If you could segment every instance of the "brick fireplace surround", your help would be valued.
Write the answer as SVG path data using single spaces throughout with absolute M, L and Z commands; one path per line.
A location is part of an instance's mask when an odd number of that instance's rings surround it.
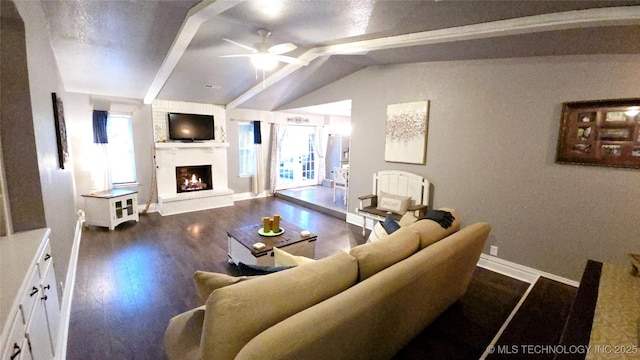
M 230 143 L 211 141 L 205 142 L 186 143 L 176 142 L 159 142 L 155 144 L 157 172 L 158 210 L 162 216 L 233 205 L 233 191 L 228 188 L 227 175 L 227 148 Z M 200 166 L 202 165 L 211 165 L 211 169 L 213 181 L 213 189 L 207 190 L 178 193 L 176 187 L 176 166 Z

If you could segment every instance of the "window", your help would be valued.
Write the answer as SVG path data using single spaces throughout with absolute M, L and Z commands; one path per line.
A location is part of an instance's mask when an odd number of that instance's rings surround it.
M 255 174 L 255 153 L 254 138 L 253 123 L 238 123 L 239 151 L 239 176 L 250 176 Z
M 109 114 L 106 128 L 108 139 L 108 152 L 111 180 L 113 184 L 119 184 L 134 183 L 137 181 L 132 126 L 132 120 L 130 116 L 124 115 L 115 115 Z

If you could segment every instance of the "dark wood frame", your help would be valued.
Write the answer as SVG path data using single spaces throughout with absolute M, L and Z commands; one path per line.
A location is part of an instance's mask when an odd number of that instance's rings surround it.
M 640 113 L 628 114 L 634 110 L 640 110 L 640 98 L 634 99 L 623 99 L 571 102 L 563 103 L 556 158 L 556 163 L 632 168 L 640 168 Z
M 61 169 L 64 169 L 64 165 L 67 161 L 69 157 L 68 144 L 67 142 L 66 127 L 64 116 L 63 104 L 61 99 L 57 97 L 56 93 L 52 93 L 52 98 L 55 127 L 58 152 L 59 165 Z

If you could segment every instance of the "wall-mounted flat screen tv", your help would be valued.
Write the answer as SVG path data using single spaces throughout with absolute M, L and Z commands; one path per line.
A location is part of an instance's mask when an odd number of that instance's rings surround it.
M 214 116 L 212 115 L 189 114 L 179 113 L 168 113 L 169 136 L 170 140 L 181 141 L 193 141 L 214 140 Z

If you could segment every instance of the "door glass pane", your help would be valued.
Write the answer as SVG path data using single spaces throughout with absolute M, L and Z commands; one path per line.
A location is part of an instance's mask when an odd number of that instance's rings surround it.
M 279 148 L 279 156 L 278 179 L 277 188 L 280 189 L 311 185 L 315 185 L 317 177 L 316 155 L 315 151 L 316 147 L 316 129 L 312 126 L 287 126 L 286 130 Z

